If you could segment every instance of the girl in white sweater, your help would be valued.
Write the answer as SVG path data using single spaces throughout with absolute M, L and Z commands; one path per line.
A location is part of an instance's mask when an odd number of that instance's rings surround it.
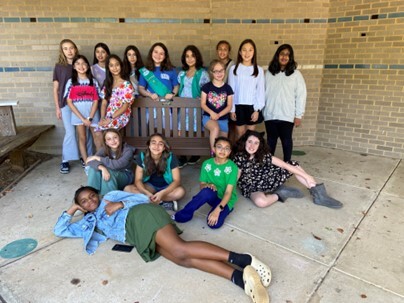
M 262 68 L 257 65 L 257 52 L 255 43 L 250 39 L 245 39 L 240 45 L 236 65 L 232 66 L 230 69 L 228 81 L 234 92 L 234 98 L 233 107 L 231 111 L 231 119 L 236 122 L 236 139 L 240 138 L 247 130 L 255 130 L 255 126 L 263 121 L 263 119 L 261 111 L 265 104 L 265 89 L 264 72 Z

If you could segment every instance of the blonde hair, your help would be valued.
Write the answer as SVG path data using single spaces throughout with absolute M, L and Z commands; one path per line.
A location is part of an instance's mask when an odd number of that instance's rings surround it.
M 72 40 L 68 39 L 64 39 L 60 42 L 59 47 L 59 52 L 58 61 L 57 63 L 65 66 L 68 65 L 68 62 L 66 57 L 63 52 L 63 44 L 68 43 L 72 44 L 75 49 L 76 53 L 75 52 L 76 57 L 79 53 L 77 46 Z

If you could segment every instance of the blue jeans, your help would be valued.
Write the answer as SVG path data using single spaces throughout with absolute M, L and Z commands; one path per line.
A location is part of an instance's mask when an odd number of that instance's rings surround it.
M 212 190 L 209 188 L 203 188 L 199 193 L 195 195 L 189 203 L 185 205 L 185 207 L 174 215 L 175 221 L 182 223 L 190 221 L 192 219 L 194 212 L 207 202 L 212 208 L 208 214 L 209 218 L 210 213 L 214 210 L 221 201 L 221 199 L 217 196 L 217 192 Z M 230 214 L 231 210 L 226 205 L 222 211 L 221 211 L 219 216 L 218 221 L 215 225 L 208 225 L 210 228 L 215 229 L 220 228 L 224 223 L 226 217 Z
M 78 160 L 79 158 L 78 146 L 76 138 L 76 133 L 75 126 L 71 124 L 71 119 L 72 111 L 67 105 L 61 108 L 62 120 L 65 130 L 65 134 L 62 147 L 62 161 Z

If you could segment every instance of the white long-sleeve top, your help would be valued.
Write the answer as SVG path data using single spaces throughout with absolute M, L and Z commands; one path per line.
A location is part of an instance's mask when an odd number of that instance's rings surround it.
M 228 77 L 228 83 L 232 88 L 234 92 L 233 102 L 233 106 L 231 112 L 235 112 L 235 105 L 253 105 L 255 111 L 262 110 L 265 105 L 265 84 L 264 71 L 259 65 L 258 68 L 259 73 L 256 78 L 252 75 L 254 71 L 254 66 L 246 66 L 240 63 L 237 71 L 237 75 L 234 75 L 234 70 L 235 66 L 231 66 Z
M 279 120 L 291 122 L 293 123 L 295 118 L 301 119 L 304 115 L 307 95 L 306 85 L 303 77 L 299 70 L 295 70 L 293 74 L 287 77 L 284 72 L 280 72 L 274 76 L 269 72 L 266 73 L 265 78 L 265 107 L 263 111 L 264 120 Z

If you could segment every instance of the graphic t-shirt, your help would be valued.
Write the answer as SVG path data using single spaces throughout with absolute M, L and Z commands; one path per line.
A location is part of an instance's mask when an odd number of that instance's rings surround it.
M 206 103 L 207 107 L 216 113 L 220 113 L 227 105 L 227 100 L 228 96 L 234 95 L 232 88 L 226 83 L 221 87 L 216 87 L 211 81 L 202 87 L 202 91 L 207 95 Z M 219 118 L 221 120 L 227 120 L 229 116 L 229 113 Z M 209 116 L 208 112 L 203 114 Z
M 238 171 L 238 167 L 232 160 L 228 160 L 225 164 L 216 164 L 214 158 L 209 159 L 204 161 L 201 168 L 200 179 L 201 182 L 214 184 L 217 189 L 217 194 L 220 199 L 222 199 L 226 190 L 227 185 L 233 185 L 232 195 L 227 204 L 230 210 L 233 209 L 235 203 L 237 199 L 236 188 Z

